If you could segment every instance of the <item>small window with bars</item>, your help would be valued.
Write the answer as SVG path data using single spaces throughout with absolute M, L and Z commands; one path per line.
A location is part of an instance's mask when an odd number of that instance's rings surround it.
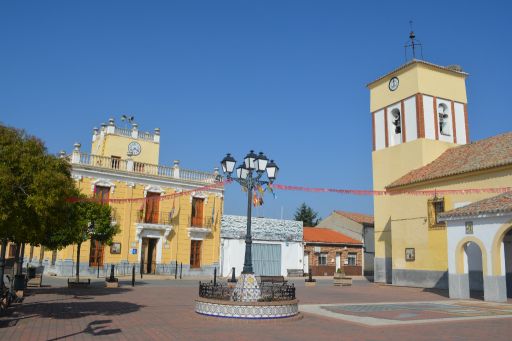
M 439 214 L 445 212 L 445 202 L 444 198 L 436 198 L 428 200 L 428 221 L 430 229 L 441 229 L 446 227 L 446 223 L 439 220 Z

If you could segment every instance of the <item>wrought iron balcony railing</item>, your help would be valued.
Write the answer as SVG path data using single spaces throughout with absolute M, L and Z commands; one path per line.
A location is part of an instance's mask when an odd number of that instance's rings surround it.
M 212 229 L 215 223 L 212 218 L 211 216 L 207 217 L 188 217 L 188 226 L 190 227 L 203 228 Z
M 179 216 L 175 216 L 173 212 L 161 211 L 157 211 L 139 210 L 137 213 L 137 220 L 136 218 L 137 223 L 155 224 L 164 225 L 177 225 Z

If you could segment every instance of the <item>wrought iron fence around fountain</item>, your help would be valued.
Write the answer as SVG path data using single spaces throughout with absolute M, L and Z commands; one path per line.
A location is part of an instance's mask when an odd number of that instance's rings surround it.
M 260 285 L 261 297 L 258 301 L 266 302 L 275 301 L 286 301 L 295 299 L 295 288 L 294 284 L 290 284 L 286 283 L 263 283 Z M 199 297 L 220 300 L 225 300 L 227 301 L 232 300 L 234 287 L 226 284 L 209 282 L 199 282 Z

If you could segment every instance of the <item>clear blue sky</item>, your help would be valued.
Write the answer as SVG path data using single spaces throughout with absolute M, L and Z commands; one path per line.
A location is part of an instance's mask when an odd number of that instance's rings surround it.
M 184 168 L 212 170 L 228 151 L 240 159 L 251 149 L 263 151 L 276 160 L 281 168 L 279 183 L 304 186 L 371 189 L 371 124 L 367 83 L 404 62 L 404 44 L 409 32 L 409 19 L 413 20 L 417 36 L 424 45 L 423 54 L 426 60 L 442 65 L 459 64 L 470 74 L 467 82 L 470 137 L 475 140 L 512 130 L 510 105 L 511 89 L 512 32 L 511 7 L 510 2 L 388 1 L 98 1 L 4 1 L 0 3 L 0 122 L 23 129 L 45 140 L 50 152 L 71 151 L 74 142 L 79 141 L 89 150 L 92 128 L 112 117 L 118 119 L 123 112 L 133 114 L 142 129 L 162 128 L 161 164 L 172 164 L 173 159 L 180 159 Z M 303 200 L 325 217 L 334 209 L 373 213 L 372 198 L 282 191 L 275 200 L 267 196 L 265 206 L 255 214 L 279 218 L 282 207 L 287 218 Z M 245 200 L 237 184 L 227 188 L 225 210 L 227 214 L 245 214 Z

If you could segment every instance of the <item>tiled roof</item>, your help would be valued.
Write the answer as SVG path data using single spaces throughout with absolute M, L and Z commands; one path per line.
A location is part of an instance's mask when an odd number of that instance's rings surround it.
M 440 156 L 430 163 L 420 168 L 413 170 L 387 186 L 388 189 L 392 188 L 421 182 L 459 174 L 503 166 L 512 164 L 512 132 L 508 132 L 472 143 L 448 149 Z
M 362 245 L 362 242 L 356 240 L 336 231 L 331 230 L 327 228 L 315 227 L 304 227 L 303 231 L 304 235 L 304 241 L 307 242 L 335 243 L 340 244 L 355 244 Z
M 381 80 L 398 71 L 406 68 L 411 65 L 416 63 L 426 65 L 435 68 L 443 70 L 449 72 L 462 75 L 466 77 L 468 76 L 468 73 L 454 69 L 454 68 L 442 66 L 421 60 L 417 59 L 411 59 L 413 60 L 409 61 L 395 69 L 391 71 L 371 82 L 367 84 L 367 87 L 369 87 L 373 84 Z
M 374 224 L 374 218 L 373 216 L 359 213 L 349 212 L 336 210 L 335 213 L 343 216 L 358 223 L 363 224 L 363 223 L 370 224 Z
M 473 203 L 463 207 L 459 208 L 440 214 L 440 219 L 447 218 L 453 218 L 475 216 L 486 214 L 508 213 L 512 213 L 512 191 L 479 201 Z

